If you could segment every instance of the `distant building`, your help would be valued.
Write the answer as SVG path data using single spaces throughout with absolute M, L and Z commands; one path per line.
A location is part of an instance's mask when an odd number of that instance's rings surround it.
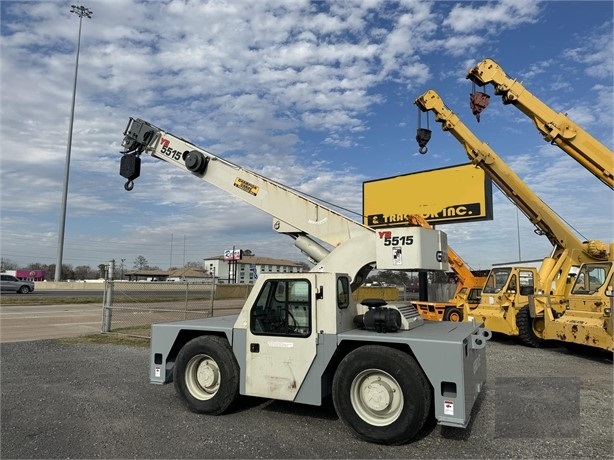
M 216 283 L 253 284 L 260 274 L 275 273 L 295 273 L 304 271 L 304 265 L 300 263 L 282 259 L 276 259 L 268 257 L 259 257 L 250 255 L 236 261 L 225 260 L 223 256 L 215 256 L 204 260 L 204 269 L 191 267 L 169 270 L 140 269 L 124 272 L 124 278 L 130 281 L 176 281 L 211 282 L 211 277 L 215 275 Z
M 210 282 L 212 275 L 208 273 L 204 270 L 199 268 L 191 267 L 187 267 L 185 268 L 180 268 L 170 271 L 168 275 L 167 281 L 180 281 L 203 282 Z
M 188 267 L 186 268 L 182 268 L 170 270 L 170 271 L 146 269 L 135 270 L 124 273 L 124 277 L 131 281 L 180 281 L 203 282 L 210 282 L 212 276 L 204 270 L 199 268 Z
M 124 278 L 126 278 L 130 281 L 166 281 L 169 275 L 169 271 L 160 270 L 144 269 L 135 269 L 137 270 L 128 271 L 124 272 Z
M 45 271 L 41 270 L 19 269 L 17 270 L 6 270 L 4 273 L 12 275 L 21 280 L 38 281 L 45 281 Z
M 233 261 L 225 260 L 223 256 L 215 256 L 204 260 L 204 266 L 208 273 L 214 273 L 217 281 L 221 283 L 249 284 L 253 284 L 260 274 L 279 273 L 290 273 L 303 272 L 303 265 L 299 263 L 281 259 L 276 259 L 267 257 L 251 256 L 244 255 L 241 260 Z

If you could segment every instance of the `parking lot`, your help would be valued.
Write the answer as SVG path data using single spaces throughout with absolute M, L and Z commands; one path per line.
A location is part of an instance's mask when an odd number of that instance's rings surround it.
M 562 347 L 535 349 L 523 347 L 508 339 L 496 337 L 488 345 L 488 382 L 468 430 L 433 427 L 410 444 L 393 447 L 365 443 L 354 438 L 338 419 L 331 404 L 316 407 L 244 397 L 232 413 L 218 417 L 197 415 L 185 410 L 175 395 L 172 385 L 155 386 L 148 383 L 148 349 L 118 345 L 74 343 L 57 340 L 27 341 L 1 344 L 1 458 L 222 458 L 613 458 L 612 366 L 611 353 L 571 353 Z

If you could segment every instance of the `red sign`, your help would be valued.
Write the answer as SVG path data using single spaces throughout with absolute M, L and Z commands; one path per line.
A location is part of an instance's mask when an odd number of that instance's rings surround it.
M 242 258 L 242 250 L 240 249 L 232 249 L 228 250 L 224 250 L 224 260 L 231 261 L 237 260 L 241 260 Z

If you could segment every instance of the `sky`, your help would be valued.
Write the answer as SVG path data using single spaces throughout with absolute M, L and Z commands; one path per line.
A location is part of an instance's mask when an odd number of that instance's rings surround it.
M 167 164 L 145 156 L 133 192 L 125 192 L 119 170 L 123 132 L 130 117 L 138 117 L 215 154 L 324 201 L 352 219 L 362 221 L 362 185 L 365 181 L 468 163 L 464 147 L 430 118 L 432 137 L 427 155 L 419 154 L 415 139 L 418 117 L 414 99 L 433 88 L 469 128 L 486 143 L 583 239 L 614 240 L 612 191 L 560 149 L 545 142 L 529 118 L 493 96 L 478 125 L 469 108 L 470 82 L 465 78 L 468 69 L 488 56 L 555 111 L 563 112 L 611 150 L 614 144 L 613 79 L 614 69 L 613 2 L 509 0 L 497 2 L 398 1 L 354 0 L 319 2 L 296 0 L 141 1 L 135 0 L 89 0 L 82 4 L 94 13 L 82 25 L 62 263 L 95 267 L 112 259 L 130 269 L 138 255 L 162 269 L 210 258 L 232 247 L 252 250 L 255 255 L 307 262 L 290 238 L 272 231 L 270 216 Z M 0 2 L 1 229 L 0 256 L 23 266 L 33 263 L 56 263 L 79 23 L 68 2 L 6 1 Z M 487 269 L 496 263 L 541 259 L 551 252 L 551 245 L 499 190 L 493 188 L 493 221 L 440 225 L 450 245 L 472 269 Z

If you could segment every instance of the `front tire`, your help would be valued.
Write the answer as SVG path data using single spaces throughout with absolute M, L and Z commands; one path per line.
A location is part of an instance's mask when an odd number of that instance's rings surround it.
M 519 338 L 524 345 L 535 348 L 539 348 L 543 345 L 544 341 L 542 338 L 543 334 L 543 318 L 531 318 L 529 308 L 528 306 L 523 306 L 518 312 L 516 316 L 516 322 L 519 332 Z
M 445 309 L 443 317 L 443 321 L 460 322 L 463 320 L 463 314 L 459 308 L 454 307 L 450 307 Z
M 174 385 L 177 392 L 188 408 L 193 412 L 214 415 L 219 415 L 228 410 L 238 397 L 239 393 L 239 367 L 227 339 L 215 336 L 201 336 L 190 341 L 181 349 L 177 357 L 173 371 Z
M 30 288 L 28 286 L 24 285 L 19 288 L 18 293 L 22 294 L 26 294 L 30 293 Z
M 420 430 L 429 416 L 432 400 L 431 388 L 424 374 L 413 357 L 407 353 L 393 348 L 377 345 L 365 345 L 351 352 L 341 361 L 334 375 L 332 393 L 334 405 L 339 417 L 359 438 L 369 442 L 392 445 L 404 444 L 412 439 Z

